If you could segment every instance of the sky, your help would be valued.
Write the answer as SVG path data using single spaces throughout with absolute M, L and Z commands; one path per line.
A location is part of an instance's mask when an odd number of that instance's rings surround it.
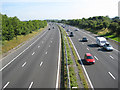
M 24 21 L 25 20 L 37 20 L 54 19 L 78 19 L 87 18 L 95 16 L 109 16 L 111 18 L 118 16 L 118 3 L 120 0 L 0 0 L 0 13 L 5 14 L 10 17 L 12 17 L 17 16 L 20 20 Z

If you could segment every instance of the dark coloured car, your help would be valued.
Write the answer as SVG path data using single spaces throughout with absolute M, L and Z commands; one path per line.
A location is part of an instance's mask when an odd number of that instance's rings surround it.
M 47 29 L 50 30 L 50 29 L 51 28 Z
M 66 32 L 69 32 L 69 29 L 67 29 Z
M 71 33 L 70 31 L 70 35 L 68 36 L 73 37 L 74 36 L 72 31 Z
M 78 31 L 80 29 L 75 29 L 75 31 Z
M 84 57 L 85 61 L 89 64 L 94 64 L 95 63 L 95 59 L 93 57 L 90 53 L 86 53 Z
M 82 40 L 83 42 L 87 42 L 89 40 L 85 37 L 83 37 Z
M 54 27 L 53 28 L 54 30 Z

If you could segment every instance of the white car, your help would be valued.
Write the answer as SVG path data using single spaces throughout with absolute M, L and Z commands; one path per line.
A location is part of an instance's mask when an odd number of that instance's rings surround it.
M 103 48 L 109 51 L 112 51 L 113 49 L 113 48 L 107 41 L 103 46 Z
M 80 29 L 75 29 L 75 31 L 78 31 Z

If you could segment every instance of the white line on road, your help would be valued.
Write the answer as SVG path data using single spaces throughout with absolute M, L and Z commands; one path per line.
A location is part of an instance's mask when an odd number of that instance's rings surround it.
M 48 52 L 44 53 L 47 54 L 47 53 Z
M 40 67 L 43 63 L 42 61 L 40 64 Z
M 23 53 L 35 43 L 47 32 L 48 31 L 44 32 L 45 33 L 41 35 L 41 37 L 40 37 L 35 41 L 31 44 L 24 50 L 18 55 L 14 58 L 8 63 L 0 69 L 1 72 L 3 69 L 4 69 L 10 64 Z
M 80 30 L 78 31 L 82 31 L 80 32 L 84 33 L 94 39 L 96 39 L 94 37 L 88 34 L 87 33 Z
M 52 44 L 52 41 L 51 42 Z
M 59 76 L 60 70 L 59 72 L 60 68 L 60 62 L 61 54 L 60 56 L 61 48 L 61 37 L 60 30 L 58 28 L 57 26 L 57 28 L 59 31 L 59 40 L 60 38 L 59 45 L 59 51 L 58 62 L 57 75 L 56 84 L 56 90 L 57 90 L 58 87 L 59 89 L 58 85 L 59 86 L 58 82 L 59 84 Z
M 110 55 L 111 58 L 114 59 L 113 56 Z
M 8 86 L 10 82 L 7 82 L 3 88 L 2 90 Z
M 43 40 L 42 43 L 43 45 Z
M 34 55 L 36 53 L 34 52 L 31 54 Z
M 95 56 L 93 56 L 96 58 L 97 61 L 99 59 Z
M 93 90 L 94 90 L 94 88 L 90 79 L 84 66 L 82 61 L 81 60 L 81 59 L 75 46 L 73 43 L 73 42 L 70 37 L 70 40 L 74 48 L 79 59 L 82 65 L 82 67 L 84 71 L 90 85 L 92 89 Z
M 115 77 L 110 73 L 112 72 L 108 72 L 113 79 L 115 79 Z
M 83 42 L 82 44 L 84 44 Z
M 31 86 L 32 88 L 33 83 L 32 81 L 28 89 L 29 90 L 30 90 Z
M 49 46 L 50 48 L 50 45 Z
M 40 47 L 39 45 L 38 48 Z
M 26 64 L 26 61 L 22 66 L 23 68 Z
M 89 48 L 86 49 L 89 50 Z
M 114 48 L 115 51 L 119 52 L 120 51 Z

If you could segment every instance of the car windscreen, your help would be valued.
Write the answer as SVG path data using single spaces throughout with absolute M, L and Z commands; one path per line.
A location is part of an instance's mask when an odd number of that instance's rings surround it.
M 91 56 L 87 56 L 87 59 L 93 59 L 93 57 Z
M 107 47 L 111 47 L 111 45 L 110 44 L 106 44 Z
M 106 43 L 106 41 L 101 41 L 101 43 Z

